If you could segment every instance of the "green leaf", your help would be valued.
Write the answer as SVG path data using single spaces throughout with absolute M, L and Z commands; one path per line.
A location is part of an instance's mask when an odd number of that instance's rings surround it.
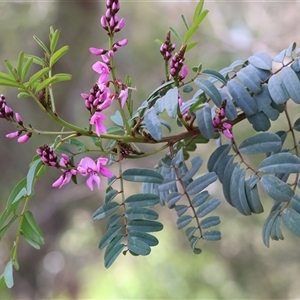
M 300 104 L 300 82 L 297 76 L 293 70 L 289 67 L 286 67 L 282 69 L 280 73 L 280 76 L 285 87 L 290 97 L 295 103 Z
M 150 246 L 148 244 L 141 240 L 136 237 L 130 236 L 129 234 L 128 241 L 128 249 L 136 254 L 145 256 L 149 254 L 150 254 L 151 250 Z
M 72 79 L 72 75 L 67 73 L 57 73 L 57 75 L 56 73 L 54 77 L 57 79 L 53 82 L 56 83 L 66 81 L 67 81 Z
M 147 110 L 144 117 L 145 124 L 147 129 L 153 138 L 154 139 L 157 141 L 159 141 L 162 137 L 161 123 L 160 120 L 157 115 L 154 108 L 150 108 L 152 109 Z
M 150 169 L 145 169 L 133 168 L 124 171 L 122 176 L 124 180 L 129 181 L 138 182 L 142 182 L 155 183 L 159 184 L 163 183 L 164 177 L 155 171 Z
M 0 80 L 7 81 L 9 82 L 16 83 L 16 81 L 14 77 L 8 74 L 1 72 L 0 73 Z
M 32 189 L 34 185 L 37 174 L 42 166 L 43 166 L 43 162 L 42 162 L 41 158 L 39 158 L 37 159 L 31 163 L 29 170 L 27 174 L 27 183 L 26 187 L 27 195 L 31 195 L 32 193 Z
M 300 118 L 298 118 L 295 122 L 293 126 L 294 130 L 299 131 L 300 131 Z
M 210 200 L 209 200 L 204 203 L 201 205 L 200 206 L 197 211 L 197 215 L 200 219 L 201 218 L 205 216 L 211 212 L 217 207 L 221 204 L 220 200 L 219 200 L 215 198 Z
M 112 240 L 120 231 L 122 228 L 123 227 L 119 224 L 114 225 L 116 226 L 109 227 L 105 233 L 102 237 L 99 243 L 99 246 L 98 246 L 100 250 L 106 247 Z
M 189 27 L 186 17 L 183 15 L 181 15 L 181 17 L 185 26 L 188 31 Z
M 236 103 L 245 113 L 248 116 L 255 114 L 257 110 L 257 106 L 255 101 L 254 100 L 249 94 L 247 90 L 245 88 L 240 82 L 235 79 L 231 79 L 227 84 L 227 88 L 233 99 Z
M 264 112 L 267 117 L 273 121 L 275 121 L 279 116 L 279 111 L 275 109 L 271 106 L 272 100 L 267 85 L 263 85 L 262 87 L 262 91 L 259 93 L 253 96 L 253 98 L 255 101 L 257 105 L 259 113 L 260 112 Z
M 207 74 L 210 75 L 218 80 L 225 85 L 227 84 L 227 81 L 224 76 L 220 73 L 214 70 L 207 69 L 207 70 L 202 71 L 203 74 Z
M 50 67 L 51 67 L 69 50 L 69 46 L 64 46 L 62 47 L 54 53 L 51 55 L 50 60 Z
M 194 180 L 186 187 L 186 191 L 191 195 L 193 195 L 197 194 L 212 183 L 216 181 L 217 180 L 217 176 L 216 173 L 212 172 L 211 172 L 197 178 Z
M 283 173 L 299 173 L 300 171 L 300 159 L 296 156 L 288 152 L 289 153 L 277 153 L 268 157 L 262 161 L 258 167 L 259 171 L 262 172 Z
M 118 235 L 110 242 L 106 249 L 104 256 L 104 262 L 105 268 L 109 268 L 113 263 L 122 251 L 123 250 L 125 246 L 124 244 L 120 244 L 120 240 L 121 241 L 123 237 L 122 235 Z
M 1 228 L 0 233 L 0 240 L 1 240 L 6 232 L 18 217 L 19 216 L 15 214 L 11 219 L 5 226 Z
M 22 84 L 15 82 L 17 81 L 12 81 L 8 80 L 0 79 L 0 86 L 7 86 L 17 88 L 22 88 L 23 86 Z
M 24 216 L 21 226 L 21 233 L 26 241 L 33 247 L 36 249 L 40 249 L 40 245 L 44 245 L 44 238 L 42 233 L 38 226 L 34 220 L 33 217 L 30 212 L 25 215 Z
M 17 71 L 12 65 L 9 60 L 5 59 L 4 62 L 5 65 L 7 69 L 13 77 L 16 80 L 14 81 L 18 81 L 18 75 Z
M 201 133 L 205 138 L 210 139 L 214 137 L 215 133 L 212 121 L 211 110 L 209 106 L 207 106 L 202 109 L 197 111 L 196 114 L 196 118 L 198 127 Z
M 193 217 L 188 215 L 183 215 L 178 218 L 176 224 L 177 222 L 177 226 L 178 230 L 179 230 L 186 226 L 192 221 Z
M 287 202 L 288 201 L 294 196 L 294 192 L 292 188 L 286 183 L 282 181 L 276 177 L 272 175 L 263 175 L 260 182 L 263 189 L 270 197 L 277 201 Z
M 59 38 L 60 32 L 59 30 L 55 30 L 53 34 L 50 34 L 50 50 L 52 54 L 54 52 Z
M 185 93 L 189 93 L 193 91 L 193 87 L 191 85 L 187 84 L 186 83 L 183 87 L 183 92 Z
M 118 209 L 120 205 L 116 202 L 110 202 L 101 206 L 94 212 L 93 216 L 93 220 L 99 220 L 104 218 L 110 215 Z
M 44 67 L 44 63 L 45 64 L 42 58 L 39 57 L 34 55 L 29 54 L 25 54 L 25 58 L 27 59 L 31 58 L 33 59 L 33 63 L 34 63 L 43 67 Z
M 264 210 L 259 197 L 257 185 L 251 186 L 251 180 L 250 178 L 245 181 L 245 192 L 246 196 L 251 212 L 257 214 L 262 213 Z M 255 177 L 258 179 L 258 177 L 256 176 L 252 176 Z
M 175 208 L 176 212 L 178 217 L 182 216 L 187 210 L 189 208 L 185 205 L 181 204 L 180 205 L 176 205 Z
M 125 216 L 129 219 L 142 219 L 157 220 L 159 215 L 158 214 L 158 213 L 151 209 L 146 208 L 142 207 L 134 207 L 129 209 L 128 209 L 125 214 Z
M 165 107 L 167 114 L 172 118 L 176 118 L 177 114 L 178 100 L 178 89 L 179 88 L 175 87 L 172 89 L 168 90 L 164 97 L 162 97 Z
M 280 76 L 276 74 L 275 74 L 269 79 L 268 84 L 268 88 L 273 101 L 277 104 L 281 104 L 286 102 L 290 97 L 282 80 Z
M 199 25 L 194 25 L 188 29 L 184 36 L 183 41 L 185 43 L 189 42 L 188 41 L 194 34 L 198 29 L 199 27 Z
M 294 234 L 299 237 L 300 237 L 300 214 L 298 213 L 294 210 L 290 208 L 285 208 L 282 213 L 282 220 L 284 225 Z
M 144 242 L 150 246 L 154 246 L 158 245 L 159 242 L 157 238 L 150 234 L 144 232 L 134 231 L 130 231 L 129 233 L 129 237 L 135 237 Z
M 33 36 L 34 39 L 45 52 L 45 53 L 50 54 L 50 52 L 48 48 L 46 46 L 37 36 Z
M 193 22 L 195 22 L 195 21 L 200 14 L 201 16 L 202 8 L 203 10 L 204 0 L 200 0 L 197 5 L 195 11 L 194 10 Z
M 173 208 L 176 203 L 181 199 L 182 195 L 182 194 L 177 192 L 173 192 L 168 194 L 165 201 L 167 202 L 169 208 Z
M 262 112 L 258 112 L 250 116 L 247 116 L 248 121 L 251 123 L 255 131 L 267 131 L 271 126 L 271 124 L 269 118 Z
M 130 220 L 127 225 L 127 227 L 129 231 L 134 230 L 132 231 L 147 232 L 152 232 L 161 231 L 163 228 L 163 224 L 157 221 L 145 220 Z
M 232 175 L 234 170 L 238 164 L 237 162 L 233 163 L 233 160 L 229 160 L 225 168 L 223 179 L 222 187 L 223 189 L 223 193 L 226 200 L 229 204 L 233 206 L 231 196 L 230 197 L 231 183 Z
M 210 11 L 206 10 L 204 11 L 198 16 L 196 18 L 193 22 L 193 25 L 199 25 L 204 19 L 208 13 Z
M 4 273 L 3 273 L 6 286 L 9 288 L 12 288 L 14 284 L 13 273 L 13 266 L 12 261 L 9 261 L 6 265 L 4 271 Z
M 58 79 L 55 76 L 53 77 L 51 77 L 44 80 L 40 83 L 38 85 L 36 88 L 35 92 L 37 93 L 47 87 L 51 84 L 55 82 Z
M 105 204 L 110 202 L 111 201 L 117 196 L 119 192 L 117 190 L 113 189 L 112 189 L 110 190 L 106 193 L 106 195 L 104 201 Z
M 280 211 L 271 211 L 269 216 L 267 218 L 263 226 L 262 233 L 263 242 L 267 248 L 268 246 L 269 248 L 269 241 L 271 233 L 272 228 L 275 221 L 278 216 L 279 212 Z
M 192 43 L 188 43 L 186 49 L 185 53 L 186 51 L 186 53 L 193 48 L 198 45 L 198 42 L 190 42 Z
M 26 190 L 25 186 L 27 185 L 27 178 L 25 177 L 15 186 L 9 196 L 7 203 L 7 208 L 9 208 L 12 204 L 16 203 L 23 198 L 26 194 Z M 0 228 L 1 226 L 1 221 L 0 223 Z
M 109 219 L 106 224 L 106 229 L 109 229 L 107 228 L 112 227 L 116 225 L 122 217 L 120 214 L 115 214 L 113 215 L 109 218 Z
M 203 239 L 206 240 L 214 241 L 221 240 L 221 235 L 220 231 L 215 230 L 211 230 L 211 231 L 204 232 L 203 235 Z
M 253 55 L 254 56 L 249 57 L 248 61 L 257 68 L 265 70 L 271 70 L 272 68 L 272 60 L 268 53 L 262 52 L 258 52 Z
M 240 144 L 239 149 L 242 154 L 255 154 L 271 152 L 272 151 L 276 152 L 281 150 L 282 145 L 280 137 L 276 134 L 265 132 L 267 133 L 260 133 L 246 139 Z
M 190 179 L 197 173 L 200 168 L 202 164 L 203 160 L 200 156 L 195 156 L 191 161 L 192 166 L 191 168 L 182 178 L 183 181 L 186 181 Z
M 296 212 L 300 213 L 300 195 L 295 195 L 291 200 L 291 204 L 293 208 Z
M 20 78 L 22 73 L 24 62 L 24 53 L 22 50 L 19 54 L 17 64 L 17 72 L 19 76 Z
M 46 67 L 42 69 L 38 71 L 38 72 L 31 76 L 29 80 L 26 84 L 27 86 L 31 86 L 33 84 L 38 80 L 48 73 L 51 69 L 48 67 Z
M 195 196 L 194 197 L 192 200 L 192 206 L 197 207 L 204 203 L 209 197 L 209 193 L 206 191 L 204 191 L 200 193 Z
M 193 227 L 188 227 L 185 232 L 186 235 L 189 240 L 193 237 L 193 235 L 197 229 L 196 227 L 192 226 Z
M 219 147 L 213 152 L 209 158 L 207 165 L 207 168 L 209 172 L 216 172 L 218 167 L 220 163 L 228 154 L 231 148 L 231 145 L 228 144 L 224 144 Z
M 292 42 L 286 50 L 286 56 L 288 57 L 292 57 L 292 53 L 295 49 L 296 47 L 296 43 L 294 42 Z
M 155 205 L 159 203 L 159 196 L 158 196 L 155 194 L 148 193 L 150 194 L 145 193 L 143 194 L 138 194 L 129 196 L 125 201 L 125 205 L 131 207 L 138 207 L 151 206 Z
M 208 217 L 204 219 L 200 222 L 200 225 L 202 230 L 205 229 L 212 228 L 210 227 L 217 226 L 219 223 L 220 225 L 220 218 L 217 216 L 212 216 Z
M 22 71 L 20 75 L 21 77 L 21 81 L 25 81 L 24 80 L 27 76 L 30 69 L 34 60 L 33 61 L 33 57 L 29 57 L 23 67 Z
M 273 61 L 281 63 L 284 61 L 286 54 L 286 49 L 282 50 L 279 54 L 274 57 L 273 56 Z
M 217 88 L 208 80 L 200 78 L 198 78 L 194 81 L 196 85 L 200 87 L 200 89 L 204 91 L 211 99 L 217 107 L 220 107 L 222 103 L 222 99 L 220 94 Z
M 250 69 L 246 67 L 247 68 L 242 68 L 241 70 L 237 72 L 237 78 L 241 81 L 242 81 L 245 86 L 251 91 L 254 93 L 259 93 L 261 90 L 261 80 L 259 76 L 254 72 Z
M 180 35 L 173 27 L 169 27 L 170 30 L 179 41 L 183 43 L 183 41 Z

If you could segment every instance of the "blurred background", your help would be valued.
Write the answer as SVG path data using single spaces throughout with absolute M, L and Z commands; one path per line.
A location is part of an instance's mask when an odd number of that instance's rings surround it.
M 20 270 L 14 273 L 15 285 L 11 290 L 0 291 L 0 299 L 218 299 L 299 299 L 300 293 L 298 278 L 300 271 L 300 241 L 284 229 L 285 242 L 272 242 L 269 249 L 262 244 L 261 229 L 270 209 L 271 199 L 265 199 L 265 213 L 259 216 L 243 217 L 223 199 L 218 183 L 210 188 L 211 195 L 221 198 L 222 203 L 218 209 L 222 222 L 220 227 L 223 238 L 220 242 L 201 242 L 202 254 L 197 256 L 192 253 L 183 231 L 176 230 L 176 213 L 164 207 L 158 209 L 165 227 L 163 231 L 156 234 L 160 241 L 148 257 L 120 256 L 108 271 L 103 265 L 103 253 L 98 250 L 98 243 L 104 231 L 104 221 L 92 222 L 92 213 L 102 204 L 105 186 L 92 194 L 83 181 L 76 185 L 70 184 L 59 190 L 50 187 L 60 174 L 57 170 L 50 170 L 40 180 L 29 207 L 45 235 L 46 243 L 38 252 L 22 240 L 19 255 Z M 88 116 L 80 93 L 89 91 L 97 78 L 90 66 L 98 59 L 89 53 L 88 47 L 107 47 L 107 38 L 98 21 L 105 10 L 105 1 L 0 1 L 0 60 L 8 59 L 14 64 L 20 51 L 43 56 L 42 51 L 32 38 L 34 34 L 47 43 L 50 25 L 61 30 L 59 46 L 69 45 L 71 49 L 56 67 L 55 71 L 73 74 L 72 82 L 56 84 L 54 91 L 59 114 L 71 122 L 84 126 Z M 292 1 L 271 2 L 267 1 L 207 1 L 204 7 L 210 11 L 194 39 L 200 44 L 190 51 L 186 64 L 191 67 L 202 62 L 204 68 L 219 70 L 238 59 L 245 60 L 256 51 L 265 51 L 274 56 L 293 42 L 299 42 L 300 33 L 299 20 L 300 2 Z M 180 33 L 184 33 L 181 13 L 191 20 L 197 1 L 121 1 L 120 17 L 126 17 L 127 24 L 117 38 L 129 38 L 129 44 L 116 53 L 116 62 L 119 79 L 130 74 L 137 89 L 133 96 L 137 106 L 163 79 L 163 62 L 155 39 L 164 39 L 169 26 L 176 28 Z M 32 137 L 28 144 L 20 145 L 14 140 L 7 140 L 4 135 L 15 130 L 11 124 L 1 118 L 0 133 L 0 163 L 1 167 L 0 188 L 0 211 L 5 208 L 7 198 L 14 185 L 26 175 L 29 164 L 36 148 L 43 144 L 53 142 L 49 137 Z M 25 123 L 40 129 L 56 130 L 55 126 L 39 112 L 29 99 L 17 100 L 15 90 L 1 87 L 0 93 L 5 93 L 8 105 L 21 114 Z M 12 228 L 0 243 L 0 271 L 4 270 L 14 238 L 16 228 Z M 159 156 L 141 161 L 125 162 L 125 167 L 133 164 L 153 168 Z M 211 143 L 197 148 L 200 155 L 207 160 L 215 145 Z M 250 130 L 238 133 L 241 138 L 252 134 Z M 0 71 L 7 71 L 1 62 Z M 180 44 L 173 38 L 179 49 Z M 133 189 L 140 189 L 137 184 Z

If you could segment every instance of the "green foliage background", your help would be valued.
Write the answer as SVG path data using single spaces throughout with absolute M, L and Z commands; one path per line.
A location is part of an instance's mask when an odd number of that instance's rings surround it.
M 163 231 L 156 234 L 161 243 L 153 249 L 149 257 L 120 257 L 110 269 L 104 269 L 102 254 L 97 248 L 98 241 L 104 230 L 102 222 L 92 223 L 92 214 L 101 204 L 105 186 L 98 192 L 91 194 L 82 181 L 76 186 L 69 186 L 59 190 L 52 189 L 51 184 L 59 174 L 54 170 L 50 170 L 37 186 L 36 195 L 31 202 L 31 209 L 45 234 L 46 244 L 40 251 L 34 250 L 24 242 L 21 246 L 20 271 L 15 273 L 15 287 L 10 291 L 0 291 L 0 299 L 185 299 L 294 299 L 299 296 L 298 279 L 300 268 L 299 240 L 285 230 L 284 235 L 286 240 L 282 242 L 272 242 L 269 250 L 261 242 L 261 227 L 267 215 L 268 207 L 265 214 L 248 218 L 243 217 L 223 201 L 220 207 L 222 222 L 223 241 L 203 246 L 204 252 L 199 256 L 192 255 L 183 232 L 177 232 L 175 212 L 162 208 L 160 214 L 164 220 L 168 220 Z M 0 57 L 2 62 L 6 57 L 13 62 L 20 50 L 41 55 L 39 48 L 31 37 L 35 35 L 46 41 L 50 25 L 61 30 L 61 45 L 70 45 L 71 49 L 62 60 L 59 71 L 73 74 L 73 80 L 60 85 L 54 94 L 58 100 L 58 111 L 68 119 L 84 125 L 85 118 L 83 101 L 79 93 L 88 91 L 96 79 L 90 68 L 95 59 L 88 51 L 89 46 L 100 47 L 106 45 L 107 39 L 99 24 L 100 17 L 104 12 L 104 2 L 25 2 L 0 2 Z M 237 59 L 246 59 L 256 51 L 265 51 L 273 56 L 299 37 L 298 14 L 300 2 L 230 2 L 216 1 L 206 3 L 204 7 L 210 11 L 197 36 L 200 45 L 193 49 L 186 63 L 191 67 L 201 61 L 206 68 L 221 69 Z M 130 44 L 117 53 L 117 62 L 120 77 L 130 73 L 138 89 L 135 93 L 135 101 L 141 102 L 163 80 L 163 63 L 156 45 L 153 41 L 157 38 L 163 39 L 169 25 L 180 31 L 181 22 L 180 15 L 184 14 L 191 20 L 195 2 L 127 2 L 123 1 L 120 13 L 128 22 L 121 35 L 129 38 Z M 0 162 L 2 173 L 0 180 L 0 209 L 4 208 L 8 194 L 13 187 L 25 174 L 36 147 L 48 142 L 47 137 L 42 141 L 34 136 L 27 145 L 19 145 L 15 141 L 6 139 L 5 134 L 13 130 L 11 124 L 1 121 L 0 132 Z M 9 105 L 22 114 L 24 121 L 42 129 L 51 124 L 41 115 L 36 115 L 35 110 L 28 101 L 18 100 L 14 91 L 3 88 L 0 92 L 5 94 Z M 13 237 L 13 231 L 11 241 L 8 236 L 0 245 L 0 269 L 4 268 Z M 143 166 L 151 168 L 157 162 L 155 158 L 142 161 Z M 203 158 L 207 158 L 212 150 L 205 146 L 205 150 L 197 148 Z M 223 200 L 217 184 L 209 192 Z M 128 163 L 139 165 L 141 160 Z M 4 64 L 0 64 L 0 71 L 4 71 Z

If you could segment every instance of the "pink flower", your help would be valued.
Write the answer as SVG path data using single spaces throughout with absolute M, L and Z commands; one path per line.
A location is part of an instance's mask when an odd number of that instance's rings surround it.
M 107 53 L 107 50 L 98 48 L 90 47 L 89 50 L 91 53 L 92 54 L 96 56 L 99 56 L 104 54 Z
M 226 129 L 221 132 L 229 139 L 232 139 L 233 137 L 233 136 L 229 129 Z
M 52 185 L 52 187 L 56 187 L 60 188 L 65 185 L 71 180 L 72 174 L 71 172 L 65 171 L 64 172 Z
M 108 81 L 108 76 L 110 71 L 108 66 L 106 66 L 108 65 L 99 61 L 92 66 L 92 69 L 96 72 L 100 74 L 100 76 L 98 80 L 98 84 L 105 83 Z
M 102 166 L 107 164 L 108 160 L 107 158 L 101 158 L 101 157 L 97 159 L 97 165 L 99 173 L 104 176 L 107 177 L 111 178 L 113 175 L 113 173 L 107 168 Z
M 21 131 L 14 131 L 16 132 L 12 132 L 6 135 L 6 138 L 8 138 L 12 139 L 18 136 L 23 132 Z
M 26 143 L 30 138 L 32 134 L 33 133 L 28 133 L 24 135 L 20 137 L 19 137 L 17 141 L 20 143 Z
M 97 173 L 98 172 L 98 168 L 95 162 L 95 161 L 88 157 L 84 157 L 80 162 L 77 168 L 78 172 L 82 175 L 85 176 L 90 175 L 86 182 L 86 183 L 92 191 L 95 183 L 100 189 L 100 187 L 101 180 Z
M 115 28 L 115 32 L 117 32 L 121 30 L 125 25 L 125 19 L 124 18 L 120 18 L 122 19 L 120 20 Z
M 180 78 L 180 80 L 182 80 L 187 76 L 188 72 L 188 67 L 185 65 L 184 65 L 181 71 Z
M 127 100 L 128 96 L 128 86 L 126 89 L 122 90 L 121 91 L 119 95 L 119 97 L 121 101 L 121 107 L 123 108 Z
M 93 116 L 91 117 L 90 122 L 91 125 L 95 125 L 96 133 L 99 137 L 101 134 L 101 133 L 105 133 L 107 132 L 105 127 L 102 123 L 102 121 L 106 119 L 106 116 L 103 114 L 99 112 L 95 112 Z

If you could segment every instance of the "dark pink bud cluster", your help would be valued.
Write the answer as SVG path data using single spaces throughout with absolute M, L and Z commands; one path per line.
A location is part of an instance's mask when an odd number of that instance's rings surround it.
M 231 131 L 232 127 L 233 126 L 229 123 L 225 121 L 223 123 L 222 121 L 225 117 L 225 113 L 226 101 L 224 101 L 221 108 L 217 108 L 216 111 L 216 115 L 213 119 L 213 125 L 215 129 L 216 132 L 220 131 L 229 139 L 231 139 L 233 136 Z
M 161 46 L 160 48 L 160 52 L 162 55 L 165 61 L 169 61 L 169 60 L 172 56 L 172 52 L 173 52 L 176 46 L 176 45 L 171 43 L 170 35 L 171 37 L 171 35 L 169 30 L 168 32 L 165 41 Z
M 185 65 L 184 67 L 183 63 L 185 59 L 184 55 L 186 50 L 186 45 L 183 45 L 178 53 L 176 53 L 173 55 L 171 60 L 169 64 L 170 64 L 170 72 L 171 76 L 179 81 L 183 80 L 187 75 L 188 73 L 188 67 Z
M 101 26 L 107 31 L 109 35 L 113 35 L 114 33 L 119 31 L 124 27 L 125 23 L 125 19 L 123 18 L 119 20 L 117 14 L 120 9 L 120 5 L 119 0 L 108 0 L 106 4 L 107 9 L 105 15 L 102 16 L 100 20 Z
M 6 102 L 5 97 L 2 93 L 0 96 L 0 118 L 3 118 L 9 121 L 18 123 L 22 128 L 22 129 L 10 133 L 6 135 L 6 137 L 12 139 L 18 137 L 18 142 L 21 143 L 25 143 L 29 140 L 32 135 L 32 133 L 27 131 L 27 130 L 23 125 L 23 121 L 20 115 L 20 114 L 13 112 L 13 110 L 8 106 Z M 21 136 L 22 132 L 27 132 L 26 134 L 25 134 Z
M 44 145 L 40 147 L 36 150 L 37 154 L 41 156 L 41 159 L 46 165 L 55 167 L 59 167 L 58 159 L 57 156 L 54 152 L 53 148 L 45 144 L 46 145 Z

